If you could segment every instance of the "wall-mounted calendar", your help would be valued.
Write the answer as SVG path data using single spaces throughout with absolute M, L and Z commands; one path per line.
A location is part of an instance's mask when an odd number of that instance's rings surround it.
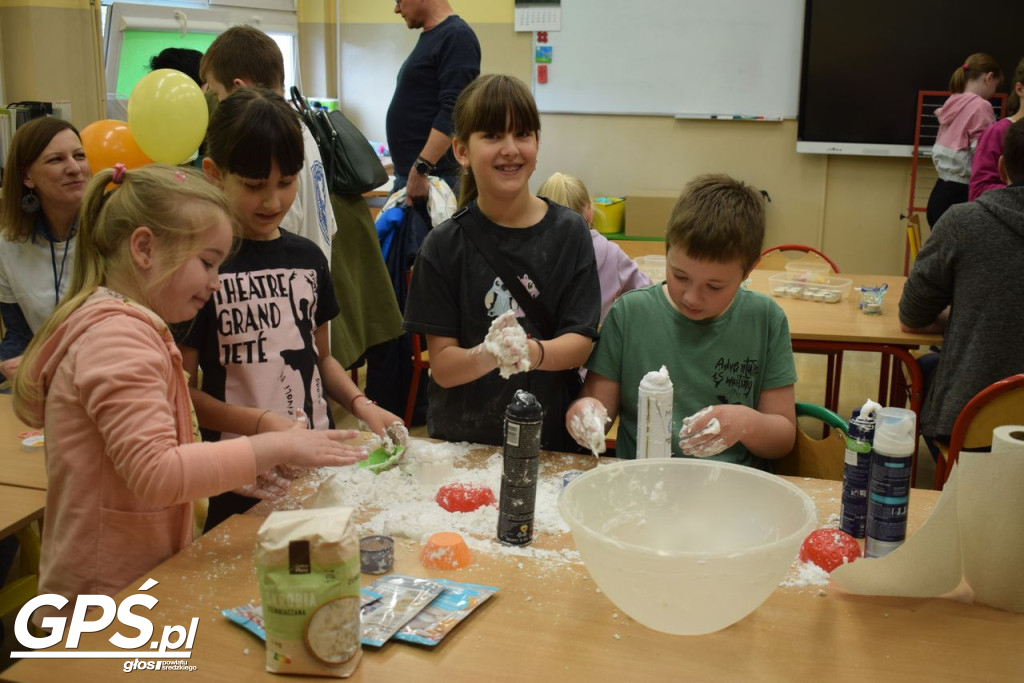
M 518 32 L 561 31 L 561 0 L 529 0 L 525 1 L 515 0 L 515 21 L 514 30 Z

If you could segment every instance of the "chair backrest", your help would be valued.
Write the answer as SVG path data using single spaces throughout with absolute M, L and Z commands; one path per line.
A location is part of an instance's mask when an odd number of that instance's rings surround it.
M 945 469 L 943 484 L 962 449 L 977 449 L 991 446 L 993 430 L 999 426 L 1010 424 L 1024 424 L 1024 374 L 1017 374 L 995 382 L 979 392 L 972 398 L 957 417 L 949 443 L 949 453 Z
M 756 268 L 776 270 L 785 270 L 786 264 L 798 261 L 807 261 L 819 263 L 823 262 L 830 266 L 833 273 L 840 273 L 838 265 L 824 253 L 814 247 L 798 244 L 783 244 L 766 248 L 762 251 L 760 260 Z
M 916 259 L 921 246 L 922 238 L 921 228 L 920 224 L 921 218 L 920 214 L 914 214 L 907 219 L 908 255 L 907 271 Z
M 839 415 L 819 405 L 796 402 L 796 417 L 810 417 L 824 422 L 833 428 L 827 438 L 815 439 L 798 427 L 794 447 L 789 454 L 774 462 L 774 470 L 777 475 L 798 476 L 841 481 L 843 477 L 847 424 Z

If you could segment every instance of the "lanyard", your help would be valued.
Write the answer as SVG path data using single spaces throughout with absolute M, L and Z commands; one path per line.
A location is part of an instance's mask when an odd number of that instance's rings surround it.
M 56 251 L 54 245 L 54 241 L 51 237 L 49 240 L 55 292 L 55 307 L 59 304 L 60 298 L 60 289 L 64 274 L 67 256 L 70 248 L 72 239 L 74 238 L 77 230 L 77 221 L 71 228 L 67 239 L 64 243 L 64 249 L 61 261 L 59 275 L 57 267 Z

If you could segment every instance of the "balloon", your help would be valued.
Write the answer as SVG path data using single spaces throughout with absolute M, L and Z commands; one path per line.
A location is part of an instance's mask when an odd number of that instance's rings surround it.
M 116 163 L 123 163 L 127 169 L 137 168 L 153 162 L 139 147 L 127 123 L 117 120 L 105 119 L 90 124 L 81 131 L 81 140 L 93 175 L 104 169 L 111 168 Z
M 159 69 L 148 74 L 138 81 L 129 97 L 128 108 L 128 122 L 132 132 L 142 151 L 155 161 L 172 165 L 184 162 L 197 150 L 205 135 L 209 116 L 205 98 L 201 90 L 191 78 L 183 73 L 172 69 Z

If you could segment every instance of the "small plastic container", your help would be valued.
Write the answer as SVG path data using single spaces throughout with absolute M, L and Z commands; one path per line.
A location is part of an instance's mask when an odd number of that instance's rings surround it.
M 646 274 L 655 283 L 663 282 L 666 278 L 666 270 L 667 262 L 665 256 L 655 255 L 647 255 L 636 258 L 635 260 L 640 270 Z
M 594 208 L 594 227 L 600 234 L 611 234 L 623 232 L 625 203 L 624 198 L 610 197 L 596 197 L 592 200 Z
M 887 285 L 880 287 L 860 287 L 859 307 L 864 314 L 871 315 L 881 315 L 884 297 L 887 290 Z
M 852 280 L 834 276 L 821 276 L 812 281 L 794 277 L 792 273 L 779 273 L 768 278 L 770 292 L 773 296 L 807 300 L 825 303 L 839 303 L 847 298 L 852 288 Z
M 432 535 L 421 553 L 421 562 L 426 568 L 441 570 L 454 570 L 464 568 L 472 562 L 472 555 L 462 536 L 454 532 L 439 532 Z

